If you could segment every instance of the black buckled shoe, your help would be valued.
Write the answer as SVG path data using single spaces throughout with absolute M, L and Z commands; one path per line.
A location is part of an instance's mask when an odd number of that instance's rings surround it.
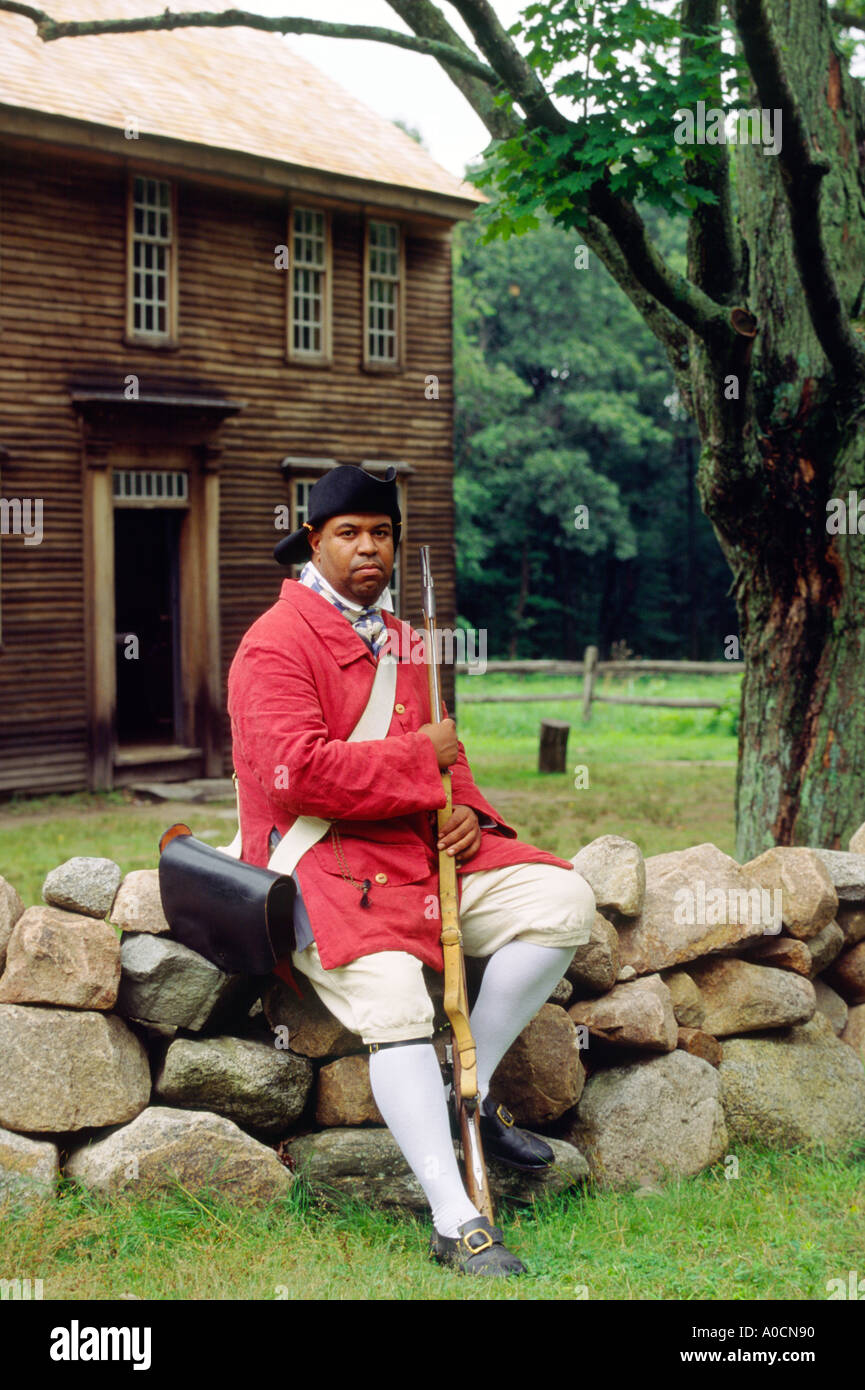
M 442 1236 L 434 1229 L 430 1244 L 430 1256 L 439 1263 L 452 1267 L 458 1272 L 498 1277 L 527 1273 L 525 1266 L 504 1246 L 502 1229 L 492 1225 L 486 1218 L 479 1216 L 458 1227 L 458 1237 L 451 1238 Z
M 480 1106 L 480 1126 L 481 1140 L 485 1156 L 493 1158 L 506 1165 L 524 1171 L 541 1171 L 554 1162 L 554 1154 L 550 1146 L 537 1136 L 516 1127 L 513 1117 L 504 1105 L 497 1103 L 488 1095 Z

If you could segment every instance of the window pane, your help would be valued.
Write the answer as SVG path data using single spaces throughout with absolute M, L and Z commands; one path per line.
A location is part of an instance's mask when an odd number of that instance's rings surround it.
M 398 357 L 396 335 L 396 309 L 398 302 L 399 270 L 399 224 L 371 221 L 369 225 L 368 286 L 368 354 L 371 360 L 383 362 L 396 362 Z
M 136 175 L 133 181 L 132 316 L 134 329 L 166 335 L 169 327 L 168 287 L 169 283 L 169 257 L 173 233 L 171 213 L 171 185 L 169 181 Z

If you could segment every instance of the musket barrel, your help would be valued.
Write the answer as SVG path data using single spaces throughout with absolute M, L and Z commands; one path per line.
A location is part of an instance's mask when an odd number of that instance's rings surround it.
M 431 708 L 431 715 L 434 722 L 440 722 L 442 718 L 442 696 L 440 674 L 437 658 L 437 650 L 435 630 L 435 590 L 431 567 L 429 546 L 420 546 L 423 605 L 425 624 L 425 657 L 428 664 L 428 672 Z
M 436 615 L 434 582 L 433 582 L 430 558 L 430 547 L 425 545 L 420 547 L 422 589 L 423 593 L 423 612 L 426 619 L 434 619 Z

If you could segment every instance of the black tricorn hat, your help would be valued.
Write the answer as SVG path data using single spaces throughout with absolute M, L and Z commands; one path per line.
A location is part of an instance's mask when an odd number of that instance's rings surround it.
M 388 467 L 382 477 L 376 477 L 357 465 L 340 465 L 327 472 L 310 489 L 308 505 L 308 519 L 304 526 L 284 538 L 274 547 L 273 556 L 280 564 L 289 565 L 303 562 L 312 556 L 307 537 L 309 528 L 319 529 L 328 519 L 342 514 L 365 513 L 389 515 L 393 523 L 394 549 L 399 545 L 401 523 L 395 467 Z

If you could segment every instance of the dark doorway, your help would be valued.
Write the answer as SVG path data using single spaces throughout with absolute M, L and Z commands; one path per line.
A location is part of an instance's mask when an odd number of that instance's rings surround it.
M 179 658 L 179 535 L 183 512 L 177 509 L 161 508 L 143 509 L 116 507 L 114 513 L 115 539 L 116 684 L 117 692 L 116 726 L 118 744 L 147 743 L 173 744 L 181 741 Z

